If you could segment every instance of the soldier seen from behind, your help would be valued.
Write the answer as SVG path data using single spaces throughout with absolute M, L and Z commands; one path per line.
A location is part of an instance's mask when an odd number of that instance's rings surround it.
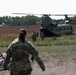
M 22 29 L 19 31 L 19 37 L 16 39 L 10 44 L 6 53 L 6 58 L 4 64 L 4 70 L 7 70 L 9 66 L 10 74 L 11 75 L 31 75 L 32 67 L 30 62 L 30 58 L 29 58 L 31 54 L 32 58 L 31 57 L 32 61 L 35 59 L 39 65 L 43 72 L 45 70 L 45 66 L 43 62 L 39 56 L 38 52 L 37 51 L 33 45 L 26 39 L 26 30 Z M 11 58 L 11 63 L 10 61 Z

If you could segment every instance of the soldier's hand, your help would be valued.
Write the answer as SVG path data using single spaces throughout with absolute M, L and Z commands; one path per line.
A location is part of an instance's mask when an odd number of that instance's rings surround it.
M 4 70 L 8 70 L 7 66 L 6 68 L 5 66 Z
M 45 71 L 45 68 L 43 68 L 42 71 Z
M 8 66 L 4 65 L 3 66 L 4 70 L 8 70 L 10 68 Z
M 34 57 L 33 56 L 31 57 L 32 63 L 34 61 Z

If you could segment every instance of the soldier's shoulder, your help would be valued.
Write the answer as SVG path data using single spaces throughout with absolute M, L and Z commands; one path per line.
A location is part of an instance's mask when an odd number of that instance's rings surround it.
M 34 47 L 34 46 L 31 42 L 26 39 L 26 41 L 30 46 Z
M 13 45 L 18 42 L 18 38 L 17 38 L 7 47 L 9 48 Z
M 17 42 L 18 42 L 18 38 L 17 38 L 10 44 L 13 44 Z

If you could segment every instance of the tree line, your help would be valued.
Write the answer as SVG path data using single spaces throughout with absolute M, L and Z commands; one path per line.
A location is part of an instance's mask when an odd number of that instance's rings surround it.
M 0 17 L 0 25 L 13 26 L 22 26 L 33 25 L 37 25 L 37 23 L 41 21 L 41 17 L 34 16 L 32 15 L 33 16 L 28 15 L 26 16 L 21 16 L 23 17 L 15 16 L 17 17 L 6 16 Z M 56 20 L 54 19 L 52 20 L 58 24 L 60 24 L 64 23 L 65 19 L 66 18 L 62 19 L 60 19 Z M 70 23 L 73 25 L 75 25 L 76 23 L 76 16 L 72 17 L 69 17 L 71 21 Z

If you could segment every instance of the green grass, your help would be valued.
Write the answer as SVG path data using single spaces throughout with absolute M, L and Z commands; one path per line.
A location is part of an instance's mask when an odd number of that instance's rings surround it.
M 63 37 L 58 37 L 54 38 L 56 37 L 50 38 L 45 38 L 43 42 L 40 38 L 39 39 L 38 37 L 36 42 L 32 42 L 32 41 L 33 40 L 29 39 L 34 45 L 41 46 L 49 46 L 54 45 L 52 46 L 61 45 L 76 45 L 76 37 L 74 36 L 61 36 Z
M 36 42 L 33 42 L 31 38 L 27 38 L 28 40 L 32 42 L 35 46 L 54 46 L 59 45 L 57 46 L 64 45 L 76 45 L 76 36 L 63 36 L 62 37 L 58 37 L 54 38 L 56 37 L 51 38 L 53 37 L 47 38 L 45 38 L 44 41 L 40 40 L 42 39 L 38 37 Z M 16 38 L 12 38 L 0 37 L 0 47 L 6 47 Z
M 56 37 L 52 38 L 45 38 L 43 42 L 40 38 L 39 39 L 38 37 L 36 42 L 33 42 L 31 38 L 27 39 L 32 42 L 40 53 L 42 53 L 49 52 L 47 53 L 56 52 L 63 52 L 72 51 L 76 51 L 76 46 L 75 48 L 76 44 L 76 37 L 74 36 L 61 36 L 63 37 L 59 37 L 55 38 Z M 7 49 L 8 45 L 16 38 L 6 38 L 2 37 L 4 38 L 0 38 L 0 50 L 2 50 L 3 52 Z
M 72 52 L 76 52 L 76 45 L 65 45 L 61 46 L 35 46 L 35 47 L 40 54 L 43 54 L 47 52 L 48 54 L 55 53 L 59 53 Z M 0 51 L 5 52 L 6 52 L 7 48 L 8 47 L 0 47 Z
M 57 46 L 35 46 L 36 50 L 38 51 L 40 56 L 41 56 L 42 60 L 46 62 L 51 60 L 51 58 L 55 59 L 56 57 L 60 62 L 61 64 L 63 60 L 64 61 L 67 61 L 68 57 L 71 56 L 75 55 L 74 56 L 76 55 L 76 45 L 59 45 L 61 46 L 55 45 Z M 7 47 L 0 47 L 0 51 L 5 52 L 7 51 Z M 68 54 L 69 52 L 69 55 Z
M 68 57 L 72 57 L 74 55 L 75 57 L 76 53 L 76 45 L 62 45 L 58 46 L 36 46 L 36 48 L 40 55 L 44 61 L 50 61 L 52 59 L 50 58 L 57 59 L 61 62 L 62 61 L 67 61 Z
M 74 52 L 72 51 L 76 52 L 76 45 L 65 45 L 61 46 L 36 46 L 36 48 L 40 53 L 44 53 L 47 52 L 48 54 L 55 53 L 61 53 L 70 52 Z
M 15 38 L 10 38 L 0 37 L 0 47 L 7 47 L 14 39 Z
M 0 51 L 1 51 L 5 53 L 7 51 L 8 47 L 0 47 Z

